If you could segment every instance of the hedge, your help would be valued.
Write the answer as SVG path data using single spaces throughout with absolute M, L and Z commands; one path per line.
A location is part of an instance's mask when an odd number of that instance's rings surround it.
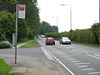
M 68 32 L 54 33 L 49 33 L 45 35 L 47 36 L 51 36 L 55 38 L 65 37 L 69 37 L 72 41 L 82 43 L 95 44 L 100 45 L 100 23 L 95 23 L 97 24 L 92 25 L 92 27 L 88 29 L 84 29 L 78 30 L 80 29 Z

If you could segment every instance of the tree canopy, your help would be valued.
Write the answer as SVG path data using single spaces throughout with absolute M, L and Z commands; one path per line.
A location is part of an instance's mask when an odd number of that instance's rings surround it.
M 23 38 L 33 39 L 34 37 L 37 33 L 39 29 L 40 25 L 39 10 L 36 5 L 37 0 L 34 0 L 34 3 L 33 0 L 0 0 L 0 5 L 1 3 L 0 10 L 1 11 L 0 14 L 1 12 L 0 19 L 0 37 L 3 37 L 1 38 L 0 39 L 3 40 L 10 40 L 11 42 L 12 33 L 16 32 L 15 31 L 16 15 L 16 3 L 19 4 L 25 4 L 26 6 L 26 18 L 24 19 L 18 19 L 18 40 L 25 39 Z
M 56 26 L 52 26 L 48 23 L 44 21 L 41 23 L 39 34 L 40 34 L 44 35 L 45 33 L 58 32 L 58 27 Z

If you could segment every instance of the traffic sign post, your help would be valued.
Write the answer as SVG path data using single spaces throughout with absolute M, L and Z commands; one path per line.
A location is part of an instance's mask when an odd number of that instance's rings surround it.
M 16 24 L 15 37 L 15 64 L 17 64 L 17 45 L 18 33 L 18 18 L 20 18 L 24 19 L 25 18 L 25 14 L 26 6 L 23 4 L 16 4 Z

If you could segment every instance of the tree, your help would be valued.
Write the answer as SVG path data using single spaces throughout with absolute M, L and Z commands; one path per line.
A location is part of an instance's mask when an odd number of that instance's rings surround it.
M 16 0 L 0 0 L 0 5 L 3 6 L 7 4 L 16 4 L 17 3 Z
M 39 10 L 36 5 L 37 0 L 34 0 L 34 3 L 33 1 L 32 3 L 33 0 L 17 0 L 18 2 L 18 3 L 27 5 L 26 6 L 26 19 L 28 27 L 29 32 L 28 30 L 29 34 L 29 38 L 32 38 L 33 39 L 35 35 L 37 35 L 40 25 L 39 11 Z
M 92 26 L 92 31 L 95 38 L 95 42 L 96 44 L 100 44 L 100 23 L 97 23 Z
M 52 32 L 58 32 L 58 27 L 56 26 L 52 26 Z
M 44 35 L 45 33 L 58 32 L 58 27 L 54 26 L 52 26 L 48 23 L 44 21 L 41 23 L 41 25 L 40 29 L 39 34 Z
M 12 35 L 13 32 L 14 34 L 15 30 L 15 18 L 14 14 L 12 14 L 6 11 L 1 11 L 0 14 L 0 31 L 3 33 L 1 34 L 0 35 L 2 38 L 2 40 L 7 40 L 11 41 Z

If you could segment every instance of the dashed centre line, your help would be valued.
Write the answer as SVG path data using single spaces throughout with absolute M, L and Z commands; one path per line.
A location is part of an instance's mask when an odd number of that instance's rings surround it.
M 90 74 L 88 75 L 100 74 L 100 72 L 91 72 L 87 74 Z
M 93 68 L 86 68 L 81 70 L 86 71 L 95 70 Z
M 74 63 L 77 65 L 81 65 L 90 64 L 92 63 Z
M 76 63 L 81 62 L 79 61 L 70 61 Z
M 98 59 L 100 59 L 99 57 L 89 54 L 87 54 L 88 56 Z
M 76 66 L 81 68 L 84 67 L 88 67 L 88 65 L 83 65 L 79 66 Z

